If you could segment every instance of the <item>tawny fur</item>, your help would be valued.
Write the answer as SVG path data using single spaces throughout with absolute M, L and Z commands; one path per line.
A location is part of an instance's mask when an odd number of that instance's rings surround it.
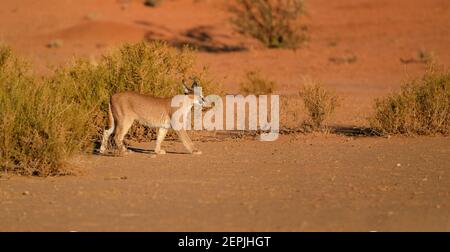
M 158 98 L 133 92 L 121 92 L 113 95 L 110 102 L 108 114 L 109 120 L 109 128 L 104 131 L 100 153 L 105 153 L 110 136 L 114 133 L 114 140 L 117 147 L 121 153 L 126 152 L 127 148 L 123 145 L 123 140 L 132 125 L 135 121 L 152 128 L 159 128 L 157 136 L 155 151 L 156 154 L 165 154 L 166 152 L 160 148 L 168 131 L 171 127 L 171 117 L 175 110 L 171 105 L 171 98 Z M 188 152 L 192 154 L 202 154 L 195 147 L 185 130 L 179 130 L 175 131 Z

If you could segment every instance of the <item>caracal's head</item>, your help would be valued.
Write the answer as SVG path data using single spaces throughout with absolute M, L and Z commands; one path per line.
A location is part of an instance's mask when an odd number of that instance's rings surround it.
M 204 97 L 203 96 L 202 89 L 200 85 L 197 80 L 194 80 L 191 87 L 189 88 L 185 83 L 185 81 L 183 81 L 184 96 L 185 95 L 187 95 L 192 100 L 195 105 L 198 105 L 203 106 L 206 102 Z

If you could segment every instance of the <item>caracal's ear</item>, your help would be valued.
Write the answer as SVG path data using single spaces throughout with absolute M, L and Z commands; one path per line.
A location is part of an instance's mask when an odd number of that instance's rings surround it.
M 186 96 L 187 95 L 189 94 L 193 91 L 191 89 L 186 86 L 186 83 L 184 79 L 182 80 L 183 92 Z
M 200 86 L 197 79 L 195 79 L 193 80 L 192 89 L 193 89 L 197 87 L 201 87 Z
M 187 87 L 184 85 L 183 86 L 183 92 L 186 96 L 187 95 L 191 93 L 191 90 Z

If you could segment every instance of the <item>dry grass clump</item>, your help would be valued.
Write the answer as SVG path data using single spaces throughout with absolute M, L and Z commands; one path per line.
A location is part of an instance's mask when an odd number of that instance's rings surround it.
M 372 127 L 381 134 L 431 135 L 441 134 L 444 135 L 450 135 L 450 72 L 445 72 L 432 67 L 427 72 L 423 78 L 415 80 L 402 86 L 401 91 L 384 98 L 375 100 L 375 114 L 369 120 Z
M 163 0 L 144 0 L 143 2 L 145 6 L 154 7 L 156 7 L 160 5 L 161 3 L 162 5 Z
M 103 57 L 99 63 L 94 65 L 85 60 L 79 60 L 67 66 L 57 69 L 53 75 L 43 78 L 37 78 L 30 72 L 27 64 L 13 56 L 10 49 L 6 47 L 0 47 L 0 127 L 0 170 L 14 172 L 26 175 L 46 176 L 67 174 L 68 170 L 64 163 L 71 156 L 82 151 L 92 151 L 95 144 L 100 138 L 103 129 L 106 125 L 106 113 L 110 97 L 114 92 L 130 90 L 161 97 L 167 97 L 181 93 L 181 84 L 183 79 L 198 78 L 206 93 L 216 90 L 204 77 L 203 72 L 194 71 L 194 55 L 190 49 L 178 50 L 170 47 L 164 43 L 148 43 L 128 44 Z M 135 127 L 135 131 L 141 132 L 147 128 Z
M 231 4 L 230 11 L 233 15 L 232 22 L 238 32 L 252 37 L 260 41 L 268 48 L 297 48 L 300 43 L 304 40 L 304 36 L 301 32 L 298 22 L 299 17 L 304 14 L 304 0 L 236 0 Z
M 309 117 L 304 124 L 310 126 L 313 130 L 318 129 L 322 126 L 324 121 L 330 117 L 338 106 L 339 105 L 337 96 L 334 92 L 327 90 L 320 84 L 312 81 L 308 81 L 307 83 L 302 86 L 299 93 L 302 98 Z
M 280 95 L 280 131 L 285 133 L 298 132 L 304 132 L 305 130 L 303 126 L 304 121 L 306 117 L 306 113 L 304 113 L 303 109 L 304 103 L 303 99 L 297 94 L 293 94 L 289 95 Z
M 79 110 L 73 101 L 66 99 L 61 95 L 65 93 L 64 88 L 34 77 L 30 71 L 27 63 L 13 56 L 9 48 L 2 46 L 0 52 L 0 171 L 17 173 L 27 175 L 48 176 L 65 174 L 69 173 L 64 161 L 74 153 L 81 150 L 85 142 L 85 134 L 79 128 L 89 123 L 89 115 Z
M 245 74 L 245 79 L 240 85 L 240 89 L 243 94 L 248 95 L 260 95 L 269 94 L 273 93 L 276 87 L 276 83 L 273 81 L 269 80 L 263 76 L 260 72 L 256 71 L 250 71 Z

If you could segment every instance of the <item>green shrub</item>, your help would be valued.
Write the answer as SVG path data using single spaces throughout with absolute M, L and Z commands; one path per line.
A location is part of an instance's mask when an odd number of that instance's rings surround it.
M 247 95 L 251 94 L 254 95 L 258 95 L 271 94 L 274 90 L 276 87 L 276 83 L 273 81 L 269 80 L 262 76 L 259 72 L 254 71 L 250 71 L 246 73 L 246 77 L 245 81 L 240 84 L 240 89 L 243 94 Z
M 180 51 L 167 45 L 166 43 L 160 42 L 147 43 L 144 42 L 136 44 L 129 44 L 125 45 L 118 50 L 104 57 L 98 67 L 104 78 L 107 86 L 111 92 L 132 90 L 160 97 L 166 97 L 175 95 L 180 93 L 182 80 L 196 77 L 197 73 L 193 70 L 195 58 L 192 49 L 186 48 Z M 209 83 L 202 79 L 201 83 L 206 91 L 210 88 Z
M 298 24 L 298 19 L 304 12 L 304 0 L 235 0 L 230 8 L 230 12 L 234 15 L 231 21 L 238 32 L 252 37 L 260 41 L 268 48 L 297 48 L 300 43 L 304 40 L 304 36 L 300 31 Z
M 0 124 L 0 170 L 11 171 L 27 175 L 45 176 L 67 174 L 70 170 L 65 161 L 74 154 L 84 151 L 92 152 L 95 143 L 100 139 L 103 129 L 106 125 L 106 117 L 109 100 L 113 93 L 128 90 L 161 97 L 167 97 L 182 93 L 181 83 L 183 79 L 199 78 L 205 93 L 217 91 L 204 76 L 204 71 L 198 72 L 194 70 L 194 55 L 191 49 L 178 50 L 170 47 L 166 43 L 155 42 L 153 43 L 141 43 L 125 45 L 102 58 L 99 63 L 95 65 L 86 60 L 78 60 L 64 67 L 56 69 L 53 75 L 43 78 L 37 78 L 32 75 L 27 64 L 13 56 L 9 48 L 0 47 L 0 116 L 2 120 Z M 132 132 L 148 133 L 148 129 L 135 126 Z
M 32 76 L 26 63 L 12 55 L 10 49 L 6 47 L 0 47 L 0 158 L 0 170 L 5 172 L 9 171 L 25 175 L 45 176 L 66 174 L 70 171 L 64 161 L 76 152 L 81 150 L 85 137 L 82 131 L 78 127 L 89 122 L 89 116 L 78 110 L 76 104 L 59 95 L 65 91 L 59 86 L 51 85 Z
M 371 126 L 381 134 L 430 135 L 439 134 L 448 135 L 450 132 L 450 72 L 445 72 L 433 69 L 429 69 L 422 79 L 415 80 L 402 86 L 401 92 L 392 94 L 385 98 L 375 100 L 375 114 L 369 120 Z
M 300 90 L 300 95 L 303 99 L 305 108 L 306 108 L 309 118 L 306 123 L 314 128 L 312 129 L 317 129 L 321 127 L 324 121 L 332 115 L 338 105 L 338 99 L 337 95 L 333 92 L 326 90 L 320 83 L 311 82 L 302 86 Z

